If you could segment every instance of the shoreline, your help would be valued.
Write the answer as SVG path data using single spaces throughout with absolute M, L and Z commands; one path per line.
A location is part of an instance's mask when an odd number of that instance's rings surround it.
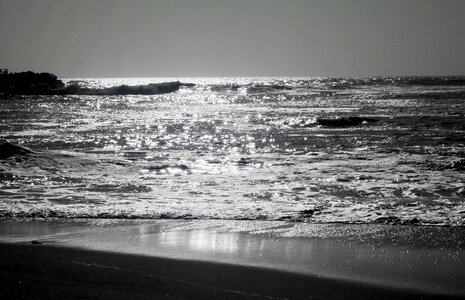
M 216 293 L 223 298 L 308 298 L 309 293 L 317 299 L 334 298 L 347 299 L 379 297 L 397 299 L 450 297 L 465 298 L 465 273 L 465 252 L 463 248 L 465 228 L 449 228 L 379 225 L 375 226 L 295 224 L 243 221 L 208 221 L 86 220 L 35 221 L 0 221 L 0 242 L 2 281 L 8 279 L 0 292 L 15 293 L 24 292 L 14 280 L 24 278 L 21 282 L 40 294 L 43 281 L 70 287 L 70 293 L 89 286 L 109 296 L 122 285 L 122 295 L 135 289 L 159 295 L 179 296 L 176 291 L 181 290 L 181 299 L 210 297 Z M 149 279 L 169 287 L 166 291 L 160 287 L 153 289 L 145 285 Z M 93 283 L 86 281 L 89 276 L 96 278 L 95 271 L 106 283 Z M 61 282 L 60 273 L 69 276 L 66 282 Z M 130 284 L 125 281 L 130 277 L 134 277 Z
M 136 297 L 142 299 L 264 299 L 400 299 L 461 299 L 450 295 L 432 294 L 409 289 L 391 288 L 375 285 L 339 280 L 262 268 L 202 261 L 182 260 L 71 248 L 40 245 L 23 245 L 1 244 L 0 249 L 1 257 L 1 291 L 2 296 L 34 298 L 42 297 L 53 298 L 118 298 L 123 299 Z

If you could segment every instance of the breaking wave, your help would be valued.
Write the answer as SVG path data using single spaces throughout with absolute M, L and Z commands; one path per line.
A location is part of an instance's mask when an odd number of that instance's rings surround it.
M 83 87 L 77 83 L 72 83 L 64 88 L 65 94 L 76 95 L 152 95 L 170 93 L 177 91 L 180 87 L 185 86 L 193 86 L 193 84 L 187 83 L 182 83 L 178 81 L 173 82 L 153 83 L 142 85 L 131 86 L 127 85 L 122 85 L 104 88 L 93 88 Z
M 324 154 L 314 156 L 310 165 L 300 167 L 284 160 L 271 165 L 253 157 L 228 160 L 187 160 L 183 162 L 143 159 L 134 160 L 62 151 L 32 150 L 6 142 L 0 146 L 1 158 L 0 181 L 3 185 L 0 194 L 7 201 L 0 201 L 0 219 L 45 218 L 98 218 L 121 219 L 217 219 L 240 220 L 264 220 L 317 223 L 372 223 L 414 225 L 463 225 L 464 207 L 459 204 L 465 193 L 464 186 L 424 185 L 416 175 L 383 180 L 384 170 L 376 170 L 385 154 L 381 153 L 374 161 L 334 154 L 333 162 L 342 161 L 330 168 Z M 264 172 L 268 174 L 285 174 L 291 166 L 295 174 L 305 173 L 307 168 L 320 184 L 308 185 L 281 175 L 277 181 L 250 179 L 251 189 L 232 191 L 223 177 L 235 184 L 237 180 L 250 172 Z M 463 171 L 465 161 L 459 160 L 435 165 L 423 164 L 422 171 Z M 244 200 L 235 202 L 232 208 L 227 198 L 224 203 L 217 199 L 236 192 Z M 262 190 L 254 187 L 282 184 L 283 179 L 291 188 Z M 195 179 L 210 176 L 210 181 L 201 183 L 201 190 L 195 183 Z M 365 170 L 354 168 L 351 164 L 362 165 Z M 326 174 L 334 169 L 336 176 Z M 165 190 L 163 198 L 159 194 L 161 190 Z
M 323 96 L 331 95 L 347 90 L 359 88 L 386 87 L 424 87 L 428 88 L 436 86 L 452 87 L 465 85 L 465 77 L 386 77 L 364 78 L 336 78 L 316 77 L 314 78 L 287 78 L 270 80 L 265 78 L 254 78 L 248 81 L 229 83 L 199 82 L 195 84 L 175 81 L 134 85 L 128 85 L 124 84 L 106 87 L 87 86 L 85 80 L 72 80 L 67 82 L 67 86 L 59 93 L 75 95 L 152 95 L 170 93 L 177 91 L 182 87 L 186 88 L 190 88 L 194 87 L 199 90 L 203 90 L 217 93 L 255 95 L 290 93 L 299 93 L 318 92 Z M 388 93 L 380 95 L 381 98 L 392 99 L 396 99 L 411 98 L 417 96 L 428 97 L 436 99 L 446 97 L 463 97 L 463 91 L 449 91 L 442 93 L 435 90 L 423 90 L 417 91 L 414 89 L 406 93 L 398 94 Z M 193 77 L 191 80 L 196 81 Z
M 259 78 L 254 79 L 250 82 L 226 84 L 220 84 L 210 83 L 204 84 L 207 90 L 220 93 L 259 94 L 305 92 L 324 92 L 339 93 L 345 90 L 351 90 L 359 88 L 390 87 L 413 88 L 409 93 L 400 95 L 394 95 L 394 98 L 399 97 L 405 98 L 418 96 L 414 88 L 431 88 L 437 86 L 448 87 L 453 88 L 465 85 L 465 77 L 386 77 L 364 78 L 336 78 L 316 77 L 314 78 L 295 78 L 275 79 L 271 81 Z M 430 91 L 419 90 L 419 96 L 428 96 L 432 98 L 440 98 L 443 96 L 448 96 L 463 97 L 463 91 L 460 91 L 458 95 L 452 91 L 445 95 L 435 90 Z M 391 97 L 392 93 L 387 93 L 386 97 Z

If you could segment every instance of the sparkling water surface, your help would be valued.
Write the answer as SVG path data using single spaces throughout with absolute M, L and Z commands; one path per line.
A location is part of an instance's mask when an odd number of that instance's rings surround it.
M 156 95 L 72 96 L 0 96 L 0 139 L 32 149 L 34 153 L 0 160 L 0 218 L 55 217 L 244 219 L 319 222 L 465 225 L 465 78 L 369 78 L 365 79 L 335 78 L 121 78 L 115 79 L 69 79 L 64 82 L 93 88 L 154 83 L 178 80 L 196 86 L 183 86 L 176 92 Z M 378 121 L 343 127 L 320 126 L 317 119 L 362 116 Z

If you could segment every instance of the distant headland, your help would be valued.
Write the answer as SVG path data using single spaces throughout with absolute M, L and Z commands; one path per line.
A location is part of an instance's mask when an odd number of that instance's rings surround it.
M 75 84 L 66 85 L 55 75 L 51 73 L 36 73 L 31 71 L 15 73 L 8 73 L 8 69 L 0 69 L 0 94 L 9 95 L 135 95 L 139 94 L 146 95 L 151 95 L 169 93 L 176 91 L 182 86 L 192 86 L 195 84 L 187 83 L 182 83 L 178 81 L 158 83 L 154 83 L 145 85 L 139 85 L 133 86 L 123 85 L 106 88 L 85 88 Z

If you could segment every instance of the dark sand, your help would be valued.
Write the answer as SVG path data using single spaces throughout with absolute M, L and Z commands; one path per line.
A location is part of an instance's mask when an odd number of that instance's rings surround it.
M 439 228 L 435 227 L 331 225 L 284 225 L 280 223 L 270 223 L 258 233 L 250 232 L 250 228 L 257 227 L 256 222 L 214 223 L 198 221 L 93 221 L 63 221 L 1 222 L 0 227 L 0 295 L 3 299 L 17 298 L 136 298 L 165 299 L 402 299 L 465 298 L 465 256 L 462 248 L 464 228 Z M 283 229 L 289 228 L 294 236 L 283 237 Z M 235 231 L 231 227 L 241 227 Z

